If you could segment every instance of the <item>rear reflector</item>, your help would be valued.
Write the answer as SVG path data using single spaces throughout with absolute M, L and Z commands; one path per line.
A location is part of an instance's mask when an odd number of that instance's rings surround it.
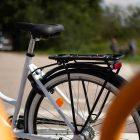
M 121 68 L 122 67 L 122 63 L 120 61 L 119 63 L 115 63 L 113 66 L 113 69 L 117 70 Z

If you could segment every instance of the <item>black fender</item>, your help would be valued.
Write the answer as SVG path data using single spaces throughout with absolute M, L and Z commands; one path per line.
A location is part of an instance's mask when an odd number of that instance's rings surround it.
M 74 63 L 69 63 L 65 65 L 67 66 L 61 65 L 56 67 L 47 72 L 44 76 L 42 80 L 42 83 L 46 84 L 43 82 L 46 81 L 44 82 L 48 81 L 54 77 L 56 77 L 56 76 L 61 74 L 62 73 L 67 73 L 66 66 L 69 71 L 71 71 L 72 70 L 90 73 L 92 74 L 96 73 L 96 74 L 99 78 L 101 75 L 105 77 L 105 79 L 109 80 L 110 81 L 115 80 L 117 79 L 123 81 L 120 83 L 125 83 L 126 81 L 126 80 L 111 70 L 110 68 L 102 66 L 97 65 L 90 63 L 80 62 L 78 62 Z
M 123 78 L 112 71 L 107 67 L 104 67 L 90 63 L 87 63 L 78 62 L 74 63 L 70 63 L 66 64 L 67 68 L 68 68 L 69 72 L 79 72 L 77 71 L 83 72 L 89 74 L 94 74 L 99 77 L 103 76 L 108 79 L 110 83 L 114 79 L 117 86 L 118 87 L 119 87 L 125 82 L 126 82 Z M 58 76 L 64 73 L 67 73 L 67 71 L 65 67 L 66 66 L 61 65 L 59 66 L 58 66 L 54 68 L 49 71 L 43 76 L 42 80 L 41 80 L 43 84 L 57 76 Z M 32 102 L 36 93 L 35 90 L 37 89 L 33 88 L 30 93 L 26 102 L 26 104 L 24 114 L 24 132 L 27 133 L 28 131 L 28 124 L 27 126 L 29 110 Z M 39 94 L 44 95 L 40 90 L 38 92 Z M 43 100 L 43 96 L 42 97 Z M 34 133 L 36 133 L 35 131 Z M 40 101 L 41 103 L 41 100 Z

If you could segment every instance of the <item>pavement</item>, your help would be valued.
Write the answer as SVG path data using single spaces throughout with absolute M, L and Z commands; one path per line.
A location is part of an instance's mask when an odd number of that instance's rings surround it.
M 7 52 L 0 52 L 0 91 L 6 95 L 7 96 L 16 99 L 19 87 L 21 77 L 22 73 L 22 71 L 25 59 L 25 55 L 24 54 Z M 43 65 L 52 63 L 53 62 L 46 57 L 48 56 L 38 56 L 38 55 L 33 59 L 34 63 L 38 66 L 42 66 Z M 25 102 L 28 95 L 30 91 L 31 87 L 29 82 L 27 80 L 27 84 L 25 89 L 25 93 L 26 93 L 23 99 L 23 104 L 22 102 L 23 108 L 25 103 Z M 9 104 L 5 103 L 6 110 L 8 109 L 9 111 L 9 108 L 13 110 L 13 107 L 8 105 Z
M 7 52 L 0 52 L 0 91 L 5 94 L 5 95 L 16 99 L 17 98 L 17 94 L 19 87 L 20 80 L 24 63 L 25 58 L 24 54 L 19 53 Z M 120 72 L 120 75 L 129 81 L 136 73 L 140 71 L 140 65 L 139 65 L 124 63 L 122 68 Z M 37 56 L 33 58 L 33 62 L 38 66 L 42 66 L 48 64 L 50 64 L 55 61 L 52 60 L 50 60 L 47 58 L 47 54 L 46 56 L 39 55 L 35 55 Z M 25 93 L 22 104 L 22 107 L 24 107 L 26 99 L 30 91 L 31 87 L 29 82 L 27 80 L 26 90 L 25 88 Z M 5 107 L 6 109 L 9 113 L 14 110 L 12 106 L 5 103 Z
M 19 53 L 7 52 L 0 52 L 0 91 L 4 93 L 6 93 L 4 94 L 13 98 L 16 98 L 19 87 L 20 80 L 24 63 L 25 58 L 24 54 Z M 140 70 L 140 65 L 131 64 L 125 63 L 122 68 L 120 72 L 120 75 L 126 79 L 129 80 Z M 55 61 L 51 60 L 49 60 L 47 56 L 37 55 L 33 58 L 33 61 L 37 66 L 41 66 L 46 64 L 50 64 Z M 27 81 L 27 87 L 26 85 L 25 93 L 27 93 L 28 94 L 30 89 L 30 85 Z

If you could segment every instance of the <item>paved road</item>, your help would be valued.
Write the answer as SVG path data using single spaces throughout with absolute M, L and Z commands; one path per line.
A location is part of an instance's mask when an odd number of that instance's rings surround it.
M 16 93 L 18 92 L 20 77 L 21 79 L 21 74 L 24 62 L 25 59 L 23 54 L 14 53 L 4 52 L 0 52 L 0 91 L 1 91 L 7 95 L 16 99 L 17 95 Z M 125 79 L 130 79 L 136 72 L 140 67 L 140 65 L 134 65 L 124 64 L 122 69 L 120 73 Z M 42 56 L 38 55 L 33 59 L 34 63 L 38 66 L 42 66 L 43 65 L 52 63 L 53 61 L 48 59 L 47 56 Z M 27 85 L 25 92 L 27 96 L 30 90 L 30 86 L 28 82 Z
M 20 80 L 21 76 L 22 69 L 24 64 L 24 61 L 25 59 L 23 54 L 13 53 L 4 52 L 0 52 L 0 91 L 4 93 L 6 93 L 4 94 L 13 98 L 16 98 L 19 87 Z M 37 64 L 37 66 L 41 66 L 46 64 L 47 63 L 51 63 L 51 61 L 46 57 L 48 56 L 36 56 L 34 59 L 35 64 Z M 27 85 L 25 90 L 26 96 L 24 96 L 24 99 L 23 104 L 26 99 L 28 92 L 29 94 L 30 89 L 30 85 L 27 81 Z M 6 108 L 10 109 L 9 108 L 9 107 L 6 103 Z
M 1 91 L 6 94 L 5 95 L 9 96 L 16 99 L 19 86 L 19 82 L 21 77 L 21 74 L 24 62 L 25 59 L 23 54 L 14 53 L 4 52 L 0 52 L 0 91 Z M 120 73 L 125 79 L 130 79 L 136 72 L 140 66 L 137 66 L 133 65 L 133 66 L 128 64 L 124 64 L 122 69 Z M 33 59 L 34 63 L 38 66 L 42 66 L 43 65 L 52 63 L 53 61 L 48 59 L 47 56 L 42 56 L 38 55 Z M 25 90 L 26 96 L 25 94 L 24 100 L 25 102 L 28 92 L 29 94 L 30 89 L 30 85 L 27 81 L 27 86 Z M 6 107 L 9 107 L 7 105 L 6 103 Z
M 5 95 L 9 96 L 16 99 L 19 86 L 19 82 L 21 77 L 21 74 L 24 62 L 24 56 L 23 54 L 13 53 L 4 52 L 0 52 L 0 91 L 1 91 L 6 94 Z M 124 64 L 122 69 L 120 73 L 124 78 L 129 80 L 132 76 L 133 77 L 136 72 L 140 69 L 140 65 L 136 65 Z M 41 66 L 43 65 L 52 63 L 53 61 L 48 59 L 47 56 L 38 56 L 38 55 L 34 58 L 34 62 L 37 66 Z M 30 88 L 30 83 L 27 82 L 27 86 L 25 90 L 25 94 L 23 102 L 23 107 L 26 100 L 27 95 L 29 94 Z M 6 104 L 5 105 L 5 106 L 8 112 L 9 112 L 14 109 L 10 106 Z

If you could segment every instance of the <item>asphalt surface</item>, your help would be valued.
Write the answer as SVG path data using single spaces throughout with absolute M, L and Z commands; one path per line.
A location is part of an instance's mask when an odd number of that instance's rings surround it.
M 25 58 L 24 54 L 13 53 L 9 52 L 0 52 L 0 91 L 5 94 L 5 95 L 16 99 L 19 87 L 20 80 L 24 63 Z M 120 75 L 126 79 L 129 80 L 140 70 L 140 65 L 130 64 L 132 65 L 124 63 L 122 68 L 120 72 Z M 47 55 L 45 56 L 37 55 L 37 56 L 33 58 L 33 62 L 38 66 L 40 66 L 53 63 L 55 61 L 47 59 Z M 31 89 L 30 83 L 27 80 L 26 90 L 25 88 L 25 93 L 22 104 L 22 107 L 24 107 L 25 102 L 28 95 Z M 9 113 L 13 112 L 13 108 L 12 106 L 5 103 L 5 107 L 8 113 L 9 111 Z
M 6 95 L 10 97 L 15 98 L 17 97 L 17 94 L 19 87 L 20 80 L 24 63 L 25 57 L 25 55 L 23 54 L 7 52 L 0 52 L 0 91 L 4 93 Z M 123 64 L 123 66 L 120 72 L 120 75 L 124 77 L 124 78 L 128 80 L 132 78 L 140 68 L 140 65 L 137 65 Z M 38 66 L 40 66 L 53 63 L 55 61 L 48 59 L 47 55 L 45 56 L 38 55 L 33 58 L 33 63 L 37 65 Z M 30 89 L 30 85 L 27 81 L 27 85 L 25 91 L 25 96 L 27 96 L 31 88 Z
M 14 53 L 4 52 L 0 52 L 0 85 L 0 89 L 1 89 L 5 92 L 14 92 L 13 95 L 18 89 L 18 87 L 21 76 L 23 66 L 25 58 L 25 55 L 23 54 Z M 123 64 L 123 66 L 121 70 L 120 75 L 122 75 L 125 79 L 129 79 L 139 70 L 140 66 L 140 65 L 137 65 Z M 53 60 L 49 60 L 47 56 L 48 55 L 44 56 L 38 55 L 33 58 L 33 62 L 37 65 L 40 66 L 54 62 Z
M 21 77 L 24 63 L 25 59 L 25 55 L 23 54 L 14 53 L 4 52 L 0 52 L 0 91 L 5 94 L 5 95 L 16 99 L 19 87 Z M 48 59 L 47 56 L 36 56 L 33 60 L 36 65 L 39 66 L 40 66 L 54 62 Z M 30 84 L 27 80 L 27 84 L 26 86 L 24 99 L 23 102 L 23 106 L 29 93 L 31 88 Z M 6 109 L 9 109 L 9 106 L 6 102 L 5 107 L 6 105 Z M 10 107 L 11 109 L 11 106 Z

